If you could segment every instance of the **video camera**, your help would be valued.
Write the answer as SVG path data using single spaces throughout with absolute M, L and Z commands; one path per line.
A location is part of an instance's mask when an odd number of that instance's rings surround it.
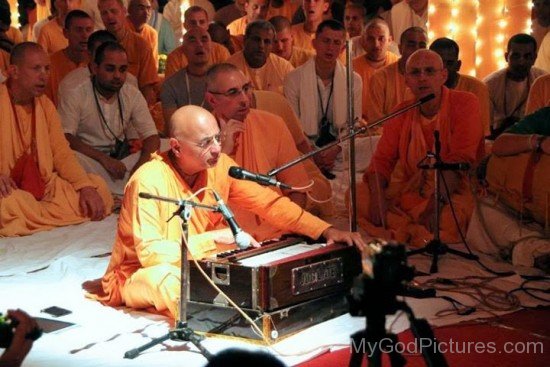
M 5 316 L 0 313 L 0 348 L 7 348 L 10 346 L 14 336 L 14 330 L 18 324 L 17 320 L 12 319 L 7 316 Z M 42 335 L 42 331 L 40 328 L 36 328 L 25 336 L 26 338 L 34 341 L 38 339 Z

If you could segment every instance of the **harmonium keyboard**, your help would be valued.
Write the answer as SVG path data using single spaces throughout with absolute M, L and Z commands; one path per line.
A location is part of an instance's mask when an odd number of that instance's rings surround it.
M 223 296 L 211 286 L 210 281 L 214 283 L 242 309 L 256 319 L 268 337 L 273 340 L 306 327 L 347 312 L 345 298 L 354 278 L 361 270 L 359 253 L 355 247 L 344 244 L 325 245 L 321 243 L 311 244 L 300 238 L 288 238 L 284 240 L 268 242 L 257 248 L 221 252 L 200 260 L 199 265 L 208 276 L 209 281 L 199 272 L 195 264 L 191 262 L 189 282 L 189 300 L 188 307 L 190 315 L 189 325 L 196 330 L 256 339 L 262 339 L 253 333 Z

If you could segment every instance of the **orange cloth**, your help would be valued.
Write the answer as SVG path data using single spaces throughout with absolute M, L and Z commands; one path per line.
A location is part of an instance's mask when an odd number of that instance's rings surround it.
M 9 65 L 9 62 L 10 54 L 2 49 L 0 49 L 0 73 L 6 77 L 7 77 L 7 69 Z M 1 79 L 2 79 L 1 75 L 0 78 Z
M 17 44 L 23 42 L 24 40 L 23 36 L 20 30 L 14 27 L 10 26 L 8 30 L 5 33 L 8 39 L 14 43 L 15 44 Z
M 230 35 L 235 36 L 244 35 L 248 22 L 246 16 L 246 15 L 242 17 L 235 20 L 228 25 L 227 28 L 230 34 Z
M 168 55 L 166 63 L 165 74 L 165 78 L 167 79 L 178 71 L 188 66 L 188 61 L 186 56 L 183 50 L 183 46 L 179 46 Z M 226 47 L 220 44 L 211 41 L 210 46 L 209 64 L 213 65 L 218 63 L 222 63 L 226 61 L 230 56 L 230 54 Z
M 301 123 L 288 101 L 285 97 L 275 92 L 254 90 L 255 108 L 277 115 L 285 122 L 296 146 L 305 143 L 310 144 L 302 129 Z M 310 180 L 313 180 L 314 184 L 309 191 L 310 200 L 308 200 L 307 210 L 317 215 L 328 216 L 333 213 L 333 205 L 330 199 L 332 195 L 332 188 L 330 183 L 315 164 L 312 159 L 307 159 L 303 164 Z M 316 201 L 311 200 L 312 197 Z
M 315 52 L 310 50 L 306 50 L 298 47 L 293 47 L 293 48 L 290 59 L 288 60 L 292 65 L 295 68 L 302 65 L 306 62 L 312 57 L 315 56 Z
M 128 57 L 128 71 L 136 76 L 140 90 L 149 85 L 157 84 L 159 80 L 157 72 L 157 68 L 151 47 L 145 39 L 133 32 L 127 29 L 123 37 L 119 42 L 125 49 Z
M 56 52 L 65 48 L 68 46 L 68 41 L 65 37 L 63 33 L 63 27 L 57 22 L 57 18 L 53 18 L 46 23 L 42 28 L 38 37 L 37 41 L 49 55 L 51 55 Z
M 255 89 L 275 91 L 283 95 L 283 82 L 287 74 L 295 68 L 286 60 L 272 53 L 271 52 L 266 62 L 262 67 L 254 69 L 248 66 L 242 51 L 232 55 L 227 60 L 227 62 L 233 64 L 243 72 L 251 81 Z
M 315 49 L 313 48 L 312 41 L 315 37 L 315 33 L 309 33 L 304 30 L 304 23 L 302 23 L 291 26 L 291 32 L 293 36 L 294 46 L 297 47 L 315 52 Z
M 80 63 L 78 64 L 75 63 L 66 55 L 65 50 L 59 50 L 49 57 L 51 62 L 50 67 L 50 77 L 47 84 L 45 94 L 54 102 L 54 106 L 58 104 L 58 88 L 61 81 L 67 74 L 76 69 L 80 67 L 86 67 L 88 63 L 88 58 Z
M 244 122 L 245 131 L 236 138 L 236 150 L 233 158 L 241 166 L 250 171 L 265 174 L 270 170 L 280 166 L 299 156 L 291 135 L 281 118 L 273 114 L 252 108 Z M 240 206 L 236 206 L 234 210 L 237 221 L 244 230 L 260 241 L 277 237 L 284 233 L 280 228 L 275 228 Z M 278 180 L 294 187 L 306 187 L 310 182 L 303 165 L 299 164 L 283 171 L 276 176 Z M 274 188 L 277 193 L 281 194 L 280 189 Z
M 300 6 L 302 2 L 294 2 L 294 0 L 284 0 L 282 7 L 276 8 L 271 4 L 268 11 L 266 18 L 268 20 L 275 16 L 282 16 L 286 17 L 290 21 L 292 21 L 294 15 L 297 10 Z
M 36 131 L 36 139 L 39 171 L 46 184 L 45 197 L 40 201 L 36 201 L 31 193 L 18 189 L 14 190 L 7 198 L 0 198 L 0 237 L 26 235 L 56 227 L 84 222 L 89 220 L 80 213 L 78 189 L 89 186 L 97 188 L 106 206 L 106 213 L 110 213 L 113 202 L 106 184 L 97 176 L 86 174 L 80 166 L 63 133 L 57 112 L 51 101 L 45 96 L 35 97 Z M 0 174 L 9 176 L 17 160 L 29 145 L 31 138 L 32 113 L 23 106 L 15 105 L 17 115 L 24 139 L 20 138 L 6 85 L 2 84 L 0 88 L 0 154 Z
M 158 34 L 156 30 L 148 24 L 144 24 L 142 30 L 138 32 L 132 22 L 127 18 L 127 24 L 130 30 L 140 36 L 147 41 L 152 50 L 153 56 L 157 66 L 158 66 L 159 57 L 158 50 Z
M 286 198 L 281 198 L 271 190 L 250 182 L 231 179 L 227 173 L 229 168 L 237 163 L 222 153 L 216 166 L 203 171 L 194 187 L 189 187 L 177 174 L 166 154 L 158 155 L 154 154 L 152 159 L 139 168 L 127 184 L 119 219 L 116 237 L 109 266 L 102 280 L 103 294 L 96 297 L 109 306 L 120 306 L 124 304 L 130 307 L 143 308 L 154 306 L 158 311 L 169 310 L 173 317 L 177 316 L 177 302 L 180 286 L 180 250 L 182 234 L 180 217 L 167 221 L 178 207 L 172 203 L 139 198 L 138 192 L 146 192 L 160 196 L 187 198 L 194 192 L 203 187 L 213 188 L 232 209 L 238 203 L 255 213 L 260 214 L 278 226 L 294 232 L 317 238 L 329 225 L 294 205 Z M 207 251 L 215 249 L 214 242 L 203 232 L 225 227 L 225 223 L 220 213 L 202 210 L 193 210 L 189 223 L 190 251 L 193 256 L 200 257 Z M 208 190 L 194 199 L 206 205 L 217 205 L 212 192 Z
M 482 127 L 479 123 L 479 102 L 472 94 L 443 88 L 441 108 L 435 119 L 430 122 L 421 116 L 419 109 L 413 109 L 387 122 L 368 169 L 363 178 L 363 182 L 357 187 L 360 224 L 370 235 L 396 239 L 400 242 L 407 242 L 418 246 L 433 237 L 423 225 L 418 224 L 418 220 L 433 194 L 433 171 L 419 170 L 416 166 L 425 157 L 427 150 L 433 150 L 433 130 L 440 130 L 441 148 L 441 159 L 446 162 L 462 162 L 475 163 L 478 158 L 478 151 L 483 141 Z M 368 176 L 378 174 L 389 180 L 389 185 L 386 191 L 386 197 L 389 201 L 389 208 L 385 218 L 387 229 L 376 227 L 367 221 L 370 201 L 370 191 L 368 187 Z M 467 175 L 463 175 L 459 190 L 451 196 L 461 229 L 465 231 L 473 209 L 473 200 L 468 185 Z M 442 241 L 448 243 L 459 242 L 460 238 L 449 207 L 447 204 L 442 210 L 440 220 Z M 405 106 L 411 102 L 406 101 L 395 108 Z
M 371 77 L 368 89 L 369 94 L 366 106 L 364 105 L 363 109 L 367 114 L 367 120 L 370 124 L 391 112 L 395 106 L 408 99 L 413 99 L 412 93 L 405 83 L 405 77 L 399 71 L 397 61 L 376 71 Z
M 550 106 L 550 74 L 546 74 L 537 78 L 532 85 L 529 94 L 527 102 L 526 101 L 525 115 L 531 114 L 541 108 L 545 107 Z
M 478 79 L 474 77 L 466 75 L 459 74 L 458 83 L 454 89 L 459 91 L 463 91 L 470 92 L 477 96 L 479 101 L 480 107 L 480 122 L 483 127 L 484 135 L 486 136 L 490 135 L 490 103 L 489 92 L 487 87 L 485 83 Z
M 363 118 L 367 119 L 367 109 L 370 89 L 368 87 L 370 84 L 370 80 L 375 71 L 381 68 L 397 61 L 399 57 L 391 52 L 387 51 L 384 63 L 381 67 L 377 69 L 371 66 L 368 61 L 364 55 L 358 57 L 353 60 L 353 67 L 354 71 L 358 73 L 362 80 L 363 84 L 363 89 L 362 93 L 363 103 L 362 101 L 363 110 L 362 112 Z

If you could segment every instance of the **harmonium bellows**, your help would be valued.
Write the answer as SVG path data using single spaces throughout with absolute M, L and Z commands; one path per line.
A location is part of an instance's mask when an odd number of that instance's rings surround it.
M 273 242 L 258 248 L 220 253 L 199 261 L 199 266 L 208 274 L 209 278 L 241 308 L 259 320 L 267 317 L 271 320 L 268 328 L 277 327 L 277 322 L 284 314 L 284 330 L 278 330 L 277 337 L 281 337 L 288 331 L 297 329 L 297 323 L 304 327 L 304 316 L 313 324 L 346 312 L 345 295 L 351 286 L 353 279 L 361 270 L 360 257 L 356 248 L 345 244 L 310 244 L 299 238 L 290 238 Z M 219 333 L 228 334 L 221 330 L 226 323 L 226 329 L 231 329 L 238 322 L 238 314 L 231 311 L 232 308 L 224 297 L 215 290 L 192 263 L 190 268 L 189 303 L 190 310 L 198 311 L 204 321 L 204 311 L 209 310 L 216 313 L 217 317 L 225 313 L 236 320 L 226 320 L 210 325 Z M 205 331 L 205 321 L 194 325 L 192 314 L 189 325 L 200 331 Z M 255 338 L 253 335 L 240 335 L 237 331 L 235 336 Z M 336 305 L 340 305 L 338 310 L 334 309 Z M 272 329 L 269 336 L 273 339 Z M 251 328 L 245 328 L 247 334 Z M 313 311 L 315 317 L 310 316 Z M 294 317 L 296 322 L 291 322 Z

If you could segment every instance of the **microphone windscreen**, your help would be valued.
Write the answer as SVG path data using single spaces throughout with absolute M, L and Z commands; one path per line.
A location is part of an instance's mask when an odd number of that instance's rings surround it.
M 151 194 L 143 192 L 141 192 L 137 195 L 141 198 L 150 199 L 152 197 Z
M 230 167 L 228 172 L 229 176 L 235 178 L 239 179 L 243 177 L 242 171 L 241 167 L 233 166 L 231 167 Z

